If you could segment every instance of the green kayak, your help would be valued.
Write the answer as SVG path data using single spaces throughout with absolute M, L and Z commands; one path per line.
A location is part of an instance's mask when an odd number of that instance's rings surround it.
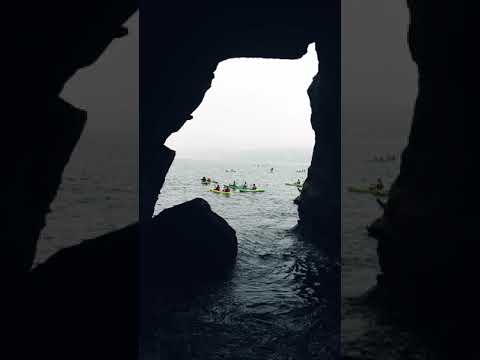
M 228 184 L 229 188 L 234 189 L 240 189 L 244 187 L 237 185 L 229 184 L 229 186 Z
M 254 189 L 249 189 L 239 188 L 238 190 L 241 192 L 265 192 L 265 190 L 263 189 L 258 189 L 252 190 Z
M 388 192 L 386 189 L 382 190 L 372 189 L 368 187 L 357 187 L 351 186 L 347 188 L 349 192 L 363 193 L 370 194 L 383 197 L 388 196 Z

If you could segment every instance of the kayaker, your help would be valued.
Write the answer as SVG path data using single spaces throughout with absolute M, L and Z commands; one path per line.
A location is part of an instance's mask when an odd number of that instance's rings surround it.
M 217 184 L 216 188 L 215 186 L 215 191 L 221 191 L 220 187 L 221 186 Z
M 201 180 L 202 182 L 206 182 L 207 180 L 205 176 L 203 176 Z
M 230 192 L 230 188 L 228 186 L 224 185 L 223 192 Z
M 298 178 L 296 183 L 297 185 L 301 185 L 301 182 Z
M 247 182 L 245 181 L 243 185 L 244 190 L 245 189 L 248 188 Z
M 233 186 L 236 187 L 236 181 L 234 179 L 233 184 Z
M 380 177 L 379 179 L 378 177 L 377 181 L 376 188 L 379 192 L 380 191 L 384 189 L 384 185 Z
M 257 188 L 255 184 L 253 184 L 251 190 L 256 190 Z
M 378 178 L 376 184 L 372 184 L 369 186 L 369 190 L 372 191 L 380 191 L 384 190 L 384 185 L 381 179 L 382 178 Z

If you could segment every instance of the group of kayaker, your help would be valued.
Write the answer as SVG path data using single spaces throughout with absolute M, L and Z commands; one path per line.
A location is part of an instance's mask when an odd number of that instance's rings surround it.
M 257 188 L 256 184 L 254 184 L 249 188 L 247 183 L 245 181 L 243 185 L 239 186 L 238 187 L 235 181 L 230 185 L 223 185 L 223 189 L 219 184 L 215 185 L 217 186 L 212 190 L 225 193 L 233 192 L 231 191 L 237 189 L 242 190 L 257 190 Z
M 225 185 L 223 185 L 223 189 L 222 190 L 220 186 L 218 183 L 214 189 L 215 191 L 230 192 L 231 192 L 231 190 L 229 186 Z
M 236 181 L 233 181 L 232 188 L 235 188 L 248 189 L 248 185 L 246 181 L 242 184 L 244 185 L 238 186 L 236 183 Z M 251 190 L 257 190 L 256 184 L 253 184 L 250 189 Z

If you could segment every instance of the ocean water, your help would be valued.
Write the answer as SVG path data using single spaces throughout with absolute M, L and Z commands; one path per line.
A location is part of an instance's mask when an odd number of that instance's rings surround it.
M 97 237 L 109 232 L 116 230 L 138 221 L 138 145 L 133 142 L 116 142 L 110 138 L 108 142 L 99 136 L 91 136 L 87 133 L 82 137 L 69 162 L 62 177 L 62 181 L 56 197 L 51 206 L 51 210 L 46 219 L 46 226 L 42 232 L 38 243 L 35 263 L 40 263 L 60 249 L 77 244 L 84 240 Z
M 158 316 L 158 324 L 153 327 L 152 332 L 143 343 L 142 359 L 312 359 L 332 359 L 337 350 L 338 326 L 333 310 L 339 308 L 329 297 L 338 285 L 338 267 L 310 243 L 299 240 L 291 231 L 298 219 L 297 208 L 292 202 L 299 193 L 296 188 L 284 183 L 305 179 L 306 172 L 296 173 L 308 167 L 308 162 L 261 163 L 234 161 L 205 161 L 176 159 L 170 169 L 156 206 L 156 212 L 193 198 L 201 197 L 208 201 L 214 211 L 226 219 L 236 231 L 239 244 L 238 258 L 232 277 L 183 300 L 177 299 L 166 305 L 169 310 Z M 207 192 L 212 186 L 202 185 L 199 179 L 203 176 L 209 177 L 223 184 L 248 182 L 265 189 L 265 193 L 235 193 L 229 196 Z M 236 172 L 225 172 L 232 169 Z
M 156 212 L 195 197 L 202 197 L 236 229 L 239 242 L 239 253 L 233 277 L 224 283 L 205 286 L 204 291 L 187 301 L 179 301 L 160 312 L 160 321 L 168 315 L 168 322 L 159 322 L 142 351 L 144 359 L 169 359 L 164 354 L 174 354 L 179 359 L 330 359 L 337 345 L 336 320 L 332 316 L 339 305 L 329 302 L 328 291 L 337 284 L 338 268 L 315 247 L 298 239 L 289 231 L 297 220 L 297 209 L 293 202 L 298 193 L 295 187 L 284 186 L 284 182 L 303 180 L 306 174 L 295 171 L 308 168 L 308 162 L 256 163 L 252 161 L 194 161 L 177 159 L 172 166 L 158 200 Z M 399 170 L 398 156 L 404 146 L 407 130 L 394 132 L 384 143 L 375 142 L 366 132 L 362 143 L 345 142 L 342 151 L 343 192 L 342 199 L 342 352 L 351 356 L 397 360 L 405 358 L 427 359 L 430 351 L 408 332 L 382 319 L 375 310 L 362 301 L 363 294 L 374 285 L 379 268 L 376 253 L 376 241 L 367 236 L 365 226 L 382 213 L 371 195 L 349 193 L 345 188 L 350 185 L 367 184 L 380 176 L 389 187 Z M 41 262 L 60 249 L 133 223 L 138 219 L 137 145 L 106 144 L 93 138 L 81 140 L 64 174 L 62 184 L 39 242 L 36 263 Z M 222 182 L 253 182 L 266 189 L 265 193 L 234 194 L 228 197 L 211 193 L 199 182 L 200 176 L 210 176 Z M 398 160 L 391 162 L 369 162 L 372 156 L 395 153 Z M 236 173 L 226 173 L 225 169 L 235 169 Z M 272 165 L 276 169 L 272 175 L 269 170 Z

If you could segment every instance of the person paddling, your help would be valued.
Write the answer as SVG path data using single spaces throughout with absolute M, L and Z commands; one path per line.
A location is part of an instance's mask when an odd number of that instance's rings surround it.
M 220 187 L 221 186 L 217 184 L 216 188 L 215 186 L 215 191 L 221 191 Z
M 375 184 L 370 185 L 369 188 L 372 191 L 382 191 L 384 189 L 384 185 L 381 179 L 382 178 L 377 178 L 377 183 Z
M 381 179 L 382 178 L 378 178 L 377 180 L 376 189 L 380 191 L 384 189 L 384 185 Z
M 253 184 L 251 190 L 256 190 L 257 188 L 255 184 Z

